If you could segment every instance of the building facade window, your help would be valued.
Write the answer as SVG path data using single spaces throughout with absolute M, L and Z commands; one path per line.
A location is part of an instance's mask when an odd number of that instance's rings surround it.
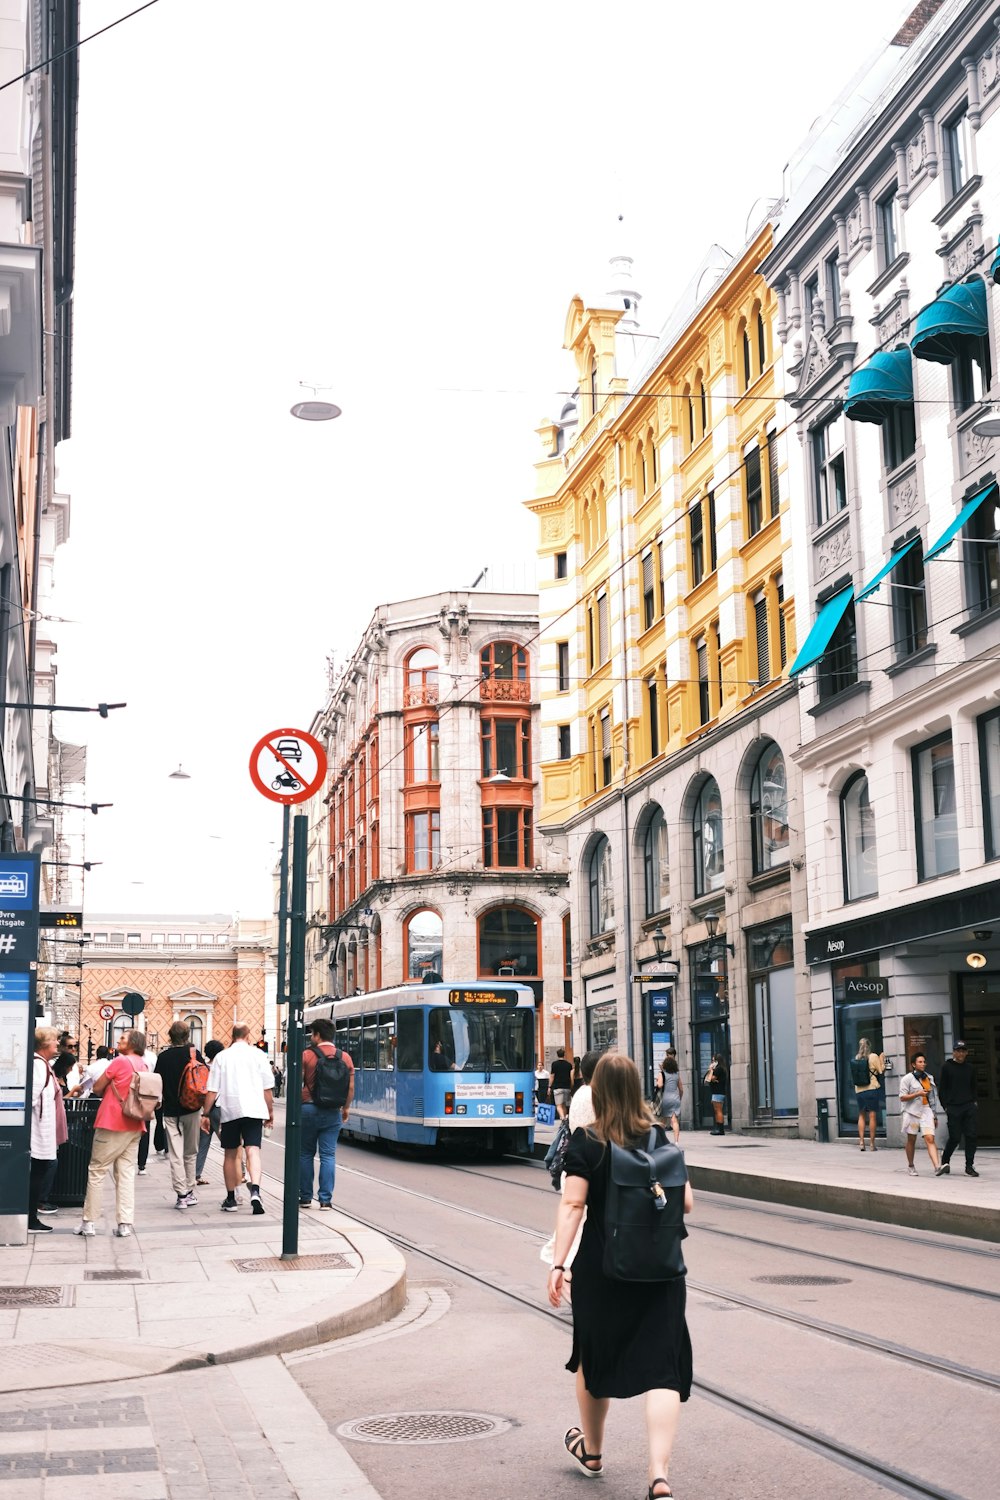
M 961 109 L 947 120 L 943 128 L 943 138 L 949 196 L 957 195 L 966 184 L 972 174 L 971 169 L 972 152 L 971 135 L 967 112 L 967 105 L 963 105 Z
M 778 638 L 780 666 L 783 671 L 787 663 L 787 633 L 783 574 L 778 574 L 775 579 L 775 590 L 778 614 Z
M 410 785 L 440 781 L 439 752 L 439 725 L 436 719 L 429 722 L 419 722 L 406 725 L 404 729 L 404 774 L 406 783 Z
M 427 972 L 443 973 L 443 922 L 441 917 L 434 909 L 424 908 L 410 914 L 405 923 L 404 941 L 407 979 L 421 981 Z
M 528 717 L 502 717 L 484 715 L 481 722 L 481 761 L 483 779 L 500 774 L 512 779 L 529 779 L 531 766 L 530 721 Z
M 967 591 L 969 608 L 975 615 L 1000 605 L 1000 492 L 995 492 L 979 506 L 970 518 L 963 532 Z
M 590 937 L 596 937 L 614 928 L 615 910 L 611 847 L 608 839 L 603 835 L 590 853 L 588 865 L 588 884 Z
M 855 604 L 851 601 L 836 628 L 826 652 L 817 666 L 817 690 L 821 702 L 827 701 L 858 683 Z
M 978 729 L 984 830 L 985 856 L 988 861 L 1000 858 L 1000 709 L 978 719 Z
M 880 265 L 880 270 L 886 270 L 894 263 L 901 251 L 900 212 L 898 198 L 897 185 L 893 184 L 890 190 L 877 200 L 876 207 Z
M 656 615 L 656 597 L 654 555 L 651 547 L 644 550 L 641 560 L 642 572 L 643 616 L 644 628 L 649 629 L 654 622 Z
M 607 593 L 600 593 L 597 599 L 599 664 L 604 664 L 609 660 L 610 652 L 609 603 Z
M 717 540 L 715 495 L 714 491 L 709 491 L 707 497 L 707 526 L 709 571 L 714 572 L 717 567 Z
M 753 1102 L 755 1118 L 761 1121 L 785 1119 L 798 1115 L 797 1034 L 791 918 L 784 918 L 766 927 L 754 929 L 746 933 L 753 1027 Z
M 705 575 L 703 517 L 702 505 L 700 499 L 689 510 L 689 540 L 691 563 L 691 582 L 693 588 L 700 584 Z
M 964 339 L 951 364 L 952 393 L 955 410 L 959 414 L 984 401 L 992 380 L 991 357 L 988 337 L 972 337 Z
M 612 743 L 610 711 L 606 709 L 601 712 L 599 721 L 600 741 L 601 781 L 602 788 L 610 785 L 612 777 Z
M 501 906 L 483 913 L 478 919 L 478 977 L 485 978 L 501 975 L 511 975 L 518 980 L 538 978 L 541 974 L 538 920 L 531 912 L 516 906 Z
M 816 524 L 821 525 L 847 507 L 847 493 L 844 447 L 845 431 L 843 414 L 839 413 L 812 430 L 810 439 Z
M 667 825 L 661 808 L 657 806 L 650 813 L 645 824 L 642 843 L 644 888 L 644 913 L 646 918 L 650 918 L 665 909 L 669 895 L 669 870 L 667 836 Z
M 655 679 L 651 678 L 646 681 L 646 694 L 650 759 L 658 756 L 660 750 L 659 735 L 659 720 L 657 687 Z
M 694 642 L 698 696 L 699 725 L 706 725 L 711 717 L 708 643 L 706 637 L 701 637 Z
M 765 324 L 762 314 L 759 309 L 755 316 L 755 323 L 757 350 L 757 372 L 761 374 L 767 365 L 766 334 Z
M 692 828 L 694 867 L 694 889 L 696 898 L 721 888 L 724 880 L 724 850 L 721 794 L 716 780 L 710 777 L 703 784 L 697 796 L 692 819 Z
M 771 679 L 768 611 L 766 593 L 762 588 L 752 597 L 753 623 L 756 651 L 756 679 L 759 687 L 765 684 Z
M 484 682 L 491 681 L 528 683 L 528 663 L 526 650 L 516 643 L 508 641 L 496 641 L 483 648 L 480 654 L 481 677 Z
M 571 758 L 571 726 L 568 724 L 558 725 L 558 758 L 565 761 Z
M 836 1069 L 840 1133 L 856 1133 L 859 1110 L 850 1064 L 857 1055 L 862 1037 L 868 1041 L 872 1054 L 885 1051 L 881 1000 L 866 996 L 864 981 L 880 978 L 879 960 L 876 956 L 851 960 L 833 965 L 832 971 L 836 1050 Z
M 925 576 L 922 548 L 919 542 L 908 550 L 893 572 L 892 601 L 894 641 L 897 658 L 903 659 L 924 649 L 928 642 Z
M 917 877 L 922 881 L 956 871 L 959 867 L 956 786 L 952 734 L 946 733 L 911 750 L 917 854 Z
M 882 433 L 884 464 L 887 472 L 891 472 L 913 457 L 916 448 L 915 409 L 913 405 L 905 403 L 891 406 L 882 424 Z
M 752 363 L 751 342 L 748 326 L 744 323 L 741 330 L 742 367 L 743 379 L 743 389 L 747 390 L 752 380 Z
M 841 312 L 841 289 L 839 259 L 839 252 L 835 251 L 824 260 L 825 276 L 826 302 L 828 313 L 828 325 L 831 326 L 840 320 Z
M 440 813 L 436 809 L 406 814 L 406 864 L 408 873 L 434 869 L 440 864 Z
M 760 450 L 757 444 L 753 443 L 744 450 L 744 473 L 745 497 L 749 536 L 755 535 L 762 527 L 764 518 L 763 487 Z
M 404 708 L 421 706 L 438 703 L 438 658 L 436 652 L 427 647 L 421 647 L 411 653 L 407 659 L 404 670 Z
M 558 642 L 557 647 L 557 690 L 561 693 L 568 692 L 570 687 L 569 654 L 569 642 Z
M 876 833 L 874 810 L 870 798 L 868 781 L 864 772 L 858 771 L 845 784 L 840 799 L 840 811 L 844 892 L 845 903 L 878 895 L 878 879 Z
M 777 745 L 773 743 L 765 747 L 757 761 L 751 782 L 750 805 L 753 869 L 754 876 L 788 865 L 789 855 L 788 799 L 785 764 L 782 753 Z
M 568 556 L 566 551 L 560 551 L 555 554 L 554 561 L 555 577 L 558 579 L 565 579 L 568 575 Z
M 484 868 L 515 868 L 530 869 L 533 863 L 532 842 L 532 817 L 530 807 L 491 807 L 482 810 Z
M 767 430 L 765 439 L 767 460 L 769 514 L 771 519 L 777 518 L 780 511 L 780 488 L 778 462 L 777 435 L 776 429 L 772 427 Z

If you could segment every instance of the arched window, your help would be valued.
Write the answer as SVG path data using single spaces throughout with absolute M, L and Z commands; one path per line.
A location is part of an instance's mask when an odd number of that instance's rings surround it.
M 183 1017 L 184 1024 L 188 1026 L 190 1034 L 190 1044 L 201 1050 L 204 1043 L 204 1023 L 202 1017 L 192 1013 Z
M 438 703 L 438 657 L 435 651 L 427 647 L 419 647 L 407 658 L 405 666 L 404 708 Z
M 878 894 L 876 833 L 874 811 L 869 795 L 868 781 L 864 771 L 853 774 L 845 786 L 840 798 L 845 902 Z
M 703 784 L 698 795 L 692 821 L 695 896 L 699 897 L 722 887 L 724 876 L 724 852 L 721 796 L 717 782 L 711 776 Z
M 636 456 L 636 485 L 639 497 L 644 498 L 647 492 L 647 471 L 645 450 L 642 441 L 637 445 Z
M 111 1045 L 112 1051 L 116 1050 L 122 1036 L 134 1027 L 134 1019 L 120 1010 L 114 1017 L 112 1025 Z
M 650 917 L 664 909 L 669 894 L 669 870 L 667 854 L 667 829 L 662 810 L 657 806 L 648 817 L 643 836 L 643 864 L 645 908 L 645 916 Z
M 528 678 L 528 660 L 526 650 L 516 643 L 509 641 L 499 641 L 491 643 L 482 649 L 480 656 L 481 677 L 485 680 L 495 679 L 507 681 L 515 680 L 525 682 Z
M 704 435 L 708 428 L 708 400 L 707 393 L 703 379 L 699 383 L 700 418 L 701 434 Z
M 651 466 L 651 481 L 654 488 L 659 482 L 659 470 L 658 453 L 655 436 L 651 428 L 647 433 L 646 446 L 650 454 Z
M 689 384 L 684 389 L 684 396 L 686 411 L 686 435 L 688 448 L 693 447 L 695 440 L 695 422 L 694 403 Z
M 742 356 L 743 390 L 748 388 L 752 380 L 751 343 L 747 326 L 744 321 L 741 325 L 740 333 Z
M 538 919 L 529 912 L 519 907 L 505 906 L 491 909 L 480 916 L 478 923 L 478 977 L 506 976 L 520 978 L 539 975 L 540 961 L 538 931 Z
M 752 840 L 753 874 L 758 875 L 786 864 L 789 858 L 789 842 L 786 771 L 782 754 L 778 746 L 772 743 L 763 750 L 755 766 L 751 786 L 750 808 Z
M 412 912 L 406 922 L 405 937 L 406 979 L 420 981 L 427 972 L 443 973 L 443 920 L 435 910 L 425 908 Z
M 608 839 L 602 836 L 591 853 L 588 870 L 590 922 L 590 936 L 596 936 L 611 929 L 614 925 L 615 911 L 611 847 Z
M 596 354 L 592 354 L 590 369 L 590 385 L 591 411 L 592 415 L 596 415 L 598 408 L 598 368 Z
M 766 365 L 766 338 L 764 321 L 761 313 L 758 308 L 755 318 L 758 360 L 758 371 L 762 372 Z

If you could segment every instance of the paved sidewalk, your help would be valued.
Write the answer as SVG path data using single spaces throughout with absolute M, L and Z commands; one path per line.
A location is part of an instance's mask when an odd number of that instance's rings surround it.
M 856 1136 L 826 1144 L 805 1140 L 769 1139 L 731 1133 L 715 1138 L 706 1131 L 682 1130 L 681 1141 L 693 1186 L 703 1190 L 982 1239 L 1000 1242 L 1000 1150 L 989 1148 L 976 1153 L 977 1179 L 965 1176 L 962 1151 L 952 1161 L 950 1174 L 936 1179 L 922 1141 L 918 1143 L 915 1162 L 919 1176 L 915 1180 L 907 1174 L 903 1147 L 878 1142 L 876 1152 L 860 1153 Z M 545 1150 L 555 1131 L 541 1126 L 536 1131 L 536 1153 Z
M 136 1233 L 127 1239 L 113 1238 L 107 1216 L 93 1239 L 74 1236 L 80 1210 L 64 1209 L 50 1219 L 54 1233 L 30 1236 L 27 1247 L 0 1247 L 0 1337 L 6 1345 L 0 1367 L 0 1392 L 39 1390 L 55 1385 L 68 1368 L 79 1385 L 221 1364 L 329 1341 L 382 1322 L 400 1310 L 406 1299 L 405 1260 L 385 1238 L 333 1211 L 300 1213 L 298 1259 L 281 1262 L 281 1204 L 272 1179 L 264 1178 L 265 1215 L 253 1216 L 247 1201 L 237 1215 L 219 1212 L 224 1192 L 219 1161 L 209 1165 L 210 1186 L 199 1188 L 198 1206 L 177 1212 L 167 1164 L 151 1155 L 146 1175 L 136 1180 Z M 105 1184 L 105 1207 L 113 1208 L 112 1183 Z M 2 1500 L 17 1500 L 6 1488 Z

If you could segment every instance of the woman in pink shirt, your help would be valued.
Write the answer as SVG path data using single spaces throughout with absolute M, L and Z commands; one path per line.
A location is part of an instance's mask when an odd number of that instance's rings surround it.
M 92 1236 L 96 1234 L 96 1220 L 101 1214 L 103 1182 L 110 1169 L 114 1171 L 117 1226 L 113 1233 L 118 1237 L 131 1236 L 134 1216 L 134 1187 L 139 1141 L 146 1128 L 145 1122 L 124 1116 L 122 1105 L 134 1073 L 148 1071 L 143 1057 L 146 1041 L 144 1033 L 131 1029 L 123 1038 L 125 1050 L 111 1062 L 93 1086 L 93 1094 L 102 1099 L 95 1121 L 94 1139 L 88 1171 L 88 1185 L 82 1220 L 74 1232 L 79 1235 Z

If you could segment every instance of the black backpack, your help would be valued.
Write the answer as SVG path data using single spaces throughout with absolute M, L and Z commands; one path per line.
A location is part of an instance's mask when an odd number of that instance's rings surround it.
M 856 1058 L 851 1060 L 850 1066 L 852 1079 L 856 1086 L 867 1087 L 870 1081 L 870 1068 L 868 1058 Z
M 659 1282 L 676 1279 L 686 1274 L 680 1243 L 688 1235 L 684 1222 L 684 1193 L 687 1175 L 683 1152 L 671 1142 L 657 1143 L 657 1132 L 651 1129 L 645 1149 L 626 1149 L 609 1142 L 610 1158 L 605 1215 L 604 1275 L 616 1281 Z
M 311 1091 L 313 1103 L 321 1108 L 340 1109 L 346 1105 L 350 1091 L 351 1071 L 344 1059 L 341 1050 L 337 1049 L 332 1057 L 313 1044 L 310 1048 L 315 1057 L 315 1072 Z

